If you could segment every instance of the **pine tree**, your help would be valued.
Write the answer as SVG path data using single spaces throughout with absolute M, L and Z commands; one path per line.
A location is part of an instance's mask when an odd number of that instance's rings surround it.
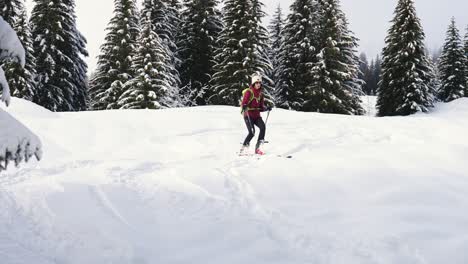
M 169 106 L 166 101 L 167 93 L 170 89 L 170 85 L 163 74 L 167 71 L 166 67 L 170 59 L 167 55 L 165 48 L 162 41 L 156 33 L 154 27 L 150 19 L 150 14 L 148 11 L 147 17 L 142 19 L 142 29 L 139 37 L 137 41 L 138 45 L 137 49 L 133 58 L 133 71 L 136 75 L 133 79 L 126 83 L 126 87 L 125 91 L 120 98 L 119 103 L 122 109 L 158 109 Z M 142 10 L 144 16 L 146 10 Z
M 351 114 L 362 115 L 364 111 L 360 104 L 359 93 L 362 92 L 361 87 L 362 81 L 357 81 L 359 59 L 355 54 L 355 50 L 357 41 L 351 34 L 347 27 L 347 22 L 340 10 L 338 0 L 323 0 L 321 3 L 323 11 L 321 21 L 322 26 L 318 48 L 318 62 L 314 65 L 313 70 L 315 80 L 313 84 L 307 88 L 305 107 L 306 111 L 316 111 L 324 113 Z
M 360 62 L 359 63 L 359 68 L 358 79 L 363 80 L 364 82 L 362 86 L 363 91 L 368 95 L 375 95 L 376 85 L 374 85 L 374 74 L 376 65 L 375 64 L 375 60 L 373 59 L 369 62 L 365 53 L 361 53 L 360 57 L 359 58 Z
M 181 0 L 165 0 L 168 8 L 168 22 L 172 27 L 172 31 L 170 35 L 171 39 L 170 49 L 172 53 L 172 58 L 171 58 L 173 66 L 175 70 L 174 73 L 176 77 L 176 81 L 175 85 L 180 86 L 181 83 L 180 78 L 180 74 L 177 70 L 182 62 L 177 53 L 178 49 L 177 43 L 178 41 L 177 37 L 179 32 L 181 31 L 182 17 L 183 3 L 182 5 Z
M 379 85 L 381 79 L 382 69 L 381 64 L 382 66 L 382 61 L 380 56 L 378 54 L 374 62 L 374 65 L 372 73 L 372 93 L 373 95 L 377 95 L 377 93 Z
M 212 80 L 213 84 L 213 95 L 210 99 L 211 103 L 231 105 L 238 105 L 242 90 L 250 85 L 250 76 L 255 73 L 258 73 L 265 77 L 265 84 L 269 79 L 264 73 L 272 68 L 266 53 L 267 40 L 268 38 L 266 29 L 261 24 L 261 19 L 265 16 L 261 9 L 261 4 L 257 1 L 235 0 L 226 0 L 224 7 L 224 15 L 223 22 L 225 26 L 219 37 L 219 47 L 214 58 L 218 61 L 215 67 L 215 73 Z M 268 94 L 268 89 L 264 91 Z
M 366 94 L 370 95 L 370 89 L 371 85 L 370 80 L 370 72 L 371 66 L 368 61 L 367 57 L 365 53 L 361 53 L 359 57 L 359 70 L 358 77 L 366 82 L 363 85 L 363 89 L 366 93 Z
M 77 28 L 76 21 L 75 6 L 75 0 L 63 0 L 63 5 L 67 7 L 67 15 L 64 16 L 65 20 L 62 26 L 65 31 L 70 33 L 65 35 L 65 43 L 67 44 L 64 50 L 72 62 L 65 65 L 67 71 L 72 74 L 70 81 L 74 87 L 73 92 L 74 96 L 73 105 L 74 111 L 83 111 L 88 109 L 89 97 L 88 91 L 89 89 L 88 84 L 87 71 L 88 67 L 83 58 L 89 56 L 88 52 L 86 48 L 87 41 L 86 39 Z
M 349 100 L 349 105 L 352 109 L 351 114 L 361 115 L 365 113 L 365 112 L 361 105 L 361 96 L 365 94 L 362 87 L 365 82 L 363 79 L 359 78 L 359 58 L 357 54 L 358 44 L 359 40 L 349 28 L 349 23 L 344 12 L 340 8 L 340 4 L 339 0 L 336 0 L 335 6 L 336 5 L 340 30 L 341 38 L 340 42 L 337 44 L 340 50 L 341 60 L 346 66 L 345 71 L 348 78 L 345 78 L 343 88 L 349 95 L 348 97 L 343 97 L 342 100 Z
M 302 110 L 304 102 L 304 93 L 306 89 L 313 81 L 312 65 L 316 60 L 316 52 L 315 47 L 319 46 L 317 37 L 319 30 L 319 4 L 313 0 L 296 0 L 291 6 L 283 32 L 284 41 L 280 51 L 279 62 L 279 80 L 276 85 L 276 89 L 278 97 L 278 106 L 284 108 L 298 110 Z
M 268 28 L 269 32 L 269 56 L 272 66 L 272 70 L 267 73 L 272 79 L 275 86 L 274 98 L 276 103 L 280 102 L 285 100 L 279 99 L 279 91 L 276 90 L 276 84 L 278 84 L 280 79 L 279 75 L 280 71 L 279 72 L 280 66 L 280 59 L 279 59 L 281 48 L 283 44 L 283 35 L 282 37 L 285 22 L 283 16 L 283 12 L 280 5 L 278 6 Z
M 256 20 L 255 26 L 256 26 L 254 30 L 256 38 L 254 46 L 258 51 L 257 59 L 262 66 L 261 70 L 255 71 L 263 76 L 263 82 L 262 91 L 265 98 L 266 104 L 270 105 L 274 103 L 274 93 L 275 95 L 274 83 L 272 79 L 270 74 L 272 70 L 272 63 L 269 56 L 269 34 L 268 30 L 264 27 L 262 21 L 266 14 L 263 10 L 264 4 L 259 0 L 251 0 L 252 2 L 251 16 Z
M 87 66 L 82 57 L 87 55 L 85 48 L 86 41 L 76 28 L 76 19 L 74 11 L 74 0 L 35 0 L 36 4 L 33 10 L 31 18 L 34 53 L 36 59 L 37 71 L 37 92 L 34 98 L 35 102 L 53 111 L 76 111 L 86 109 L 86 99 L 87 95 L 86 78 L 86 74 Z
M 101 53 L 98 57 L 98 63 L 96 72 L 90 83 L 91 108 L 95 110 L 114 109 L 120 108 L 118 101 L 121 96 L 125 91 L 125 83 L 133 77 L 132 58 L 133 53 L 136 48 L 136 41 L 139 32 L 138 25 L 138 19 L 136 15 L 136 11 L 135 0 L 116 0 L 115 3 L 114 15 L 107 28 L 108 32 L 105 39 L 105 43 L 101 47 Z
M 468 97 L 468 27 L 467 25 L 466 32 L 464 40 L 464 50 L 466 62 L 465 68 L 466 70 L 466 76 L 465 93 L 465 97 Z
M 176 40 L 177 32 L 179 32 L 180 25 L 181 21 L 182 23 L 180 10 L 182 9 L 182 5 L 180 4 L 179 0 L 162 0 L 160 12 L 161 11 L 166 13 L 162 14 L 157 12 L 152 11 L 152 21 L 156 27 L 156 31 L 162 38 L 166 43 L 172 52 L 175 54 L 177 50 L 177 45 Z M 158 0 L 153 0 L 157 7 L 158 5 L 159 7 Z M 162 24 L 166 22 L 168 24 Z
M 16 97 L 32 101 L 35 93 L 35 83 L 33 78 L 36 74 L 36 70 L 35 59 L 33 55 L 32 41 L 30 29 L 26 10 L 23 3 L 18 3 L 18 16 L 13 25 L 12 25 L 16 32 L 19 39 L 24 47 L 26 56 L 26 63 L 24 69 L 19 63 L 11 61 L 5 65 L 5 74 L 10 86 L 11 94 Z
M 167 50 L 166 52 L 170 58 L 170 62 L 168 65 L 168 70 L 165 74 L 171 86 L 171 90 L 168 91 L 168 95 L 172 100 L 172 107 L 181 106 L 179 95 L 180 77 L 177 67 L 180 63 L 180 59 L 177 57 L 176 32 L 178 31 L 180 20 L 180 16 L 179 11 L 181 8 L 178 0 L 143 0 L 143 10 L 149 10 L 152 22 L 155 28 L 155 30 L 163 42 Z
M 23 4 L 22 1 L 24 0 L 1 0 L 0 3 L 0 14 L 3 18 L 8 24 L 13 25 L 17 22 L 18 17 L 20 16 L 20 12 L 19 7 Z
M 376 65 L 375 64 L 375 60 L 373 59 L 371 59 L 368 69 L 368 80 L 367 78 L 366 83 L 368 94 L 369 95 L 374 95 L 374 93 L 373 93 L 375 88 L 374 83 L 374 74 Z
M 448 102 L 463 97 L 466 83 L 466 73 L 465 69 L 466 65 L 466 61 L 464 53 L 464 47 L 463 47 L 459 32 L 456 26 L 454 17 L 452 18 L 451 23 L 447 31 L 445 44 L 444 45 L 440 62 L 441 81 L 442 83 L 439 93 L 439 97 L 441 101 Z
M 215 7 L 219 4 L 217 0 L 188 0 L 185 4 L 185 10 L 182 16 L 183 20 L 178 38 L 178 52 L 181 62 L 179 69 L 181 79 L 182 95 L 188 99 L 186 105 L 192 106 L 195 105 L 206 105 L 209 97 L 211 95 L 210 90 L 209 83 L 214 73 L 214 66 L 216 62 L 214 58 L 217 45 L 217 40 L 222 29 L 221 15 L 220 11 Z
M 24 68 L 17 62 L 10 59 L 0 62 L 5 72 L 6 77 L 10 87 L 10 91 L 13 96 L 29 100 L 31 101 L 34 93 L 34 86 L 33 77 L 35 73 L 35 63 L 32 54 L 31 39 L 29 25 L 27 20 L 25 7 L 23 2 L 18 0 L 10 1 L 0 1 L 0 15 L 4 17 L 6 21 L 10 24 L 17 33 L 18 37 L 26 51 L 26 64 Z
M 440 65 L 439 57 L 436 56 L 438 55 L 429 56 L 428 60 L 430 71 L 430 81 L 428 85 L 430 90 L 432 94 L 437 95 L 440 93 L 441 85 L 442 87 L 441 80 L 441 73 L 439 69 L 439 63 Z M 440 98 L 436 96 L 434 97 L 435 101 Z M 426 53 L 429 54 L 429 52 Z
M 427 58 L 425 53 L 424 38 L 425 36 L 419 19 L 416 15 L 413 0 L 399 0 L 395 12 L 395 16 L 385 41 L 386 45 L 383 50 L 382 73 L 380 84 L 378 90 L 377 108 L 379 116 L 409 115 L 420 111 L 427 112 L 429 107 L 433 107 L 433 97 L 428 86 L 430 79 L 430 71 Z

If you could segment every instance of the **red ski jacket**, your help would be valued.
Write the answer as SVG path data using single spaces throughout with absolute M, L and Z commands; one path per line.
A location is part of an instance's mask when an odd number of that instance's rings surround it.
M 264 104 L 264 97 L 262 93 L 262 88 L 258 89 L 256 89 L 252 86 L 249 87 L 251 88 L 247 90 L 244 94 L 242 101 L 242 106 L 247 105 L 247 108 L 248 107 L 246 112 L 244 112 L 244 116 L 248 115 L 251 119 L 256 119 L 261 117 L 260 112 L 264 111 L 266 108 Z

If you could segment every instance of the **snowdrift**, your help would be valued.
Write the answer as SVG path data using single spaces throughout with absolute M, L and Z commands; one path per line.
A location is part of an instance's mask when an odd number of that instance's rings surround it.
M 72 113 L 50 113 L 30 103 L 15 103 L 10 111 L 41 137 L 45 152 L 42 162 L 32 162 L 0 174 L 0 258 L 2 263 L 77 263 L 130 263 L 134 264 L 171 263 L 235 264 L 242 263 L 334 263 L 358 264 L 367 263 L 468 263 L 468 140 L 468 99 L 462 99 L 449 104 L 439 104 L 433 113 L 404 117 L 377 118 L 290 112 L 276 109 L 270 113 L 267 129 L 266 157 L 236 157 L 246 131 L 237 108 L 216 106 L 150 111 L 145 110 Z M 291 160 L 276 155 L 293 155 Z
M 38 160 L 40 160 L 42 154 L 41 143 L 38 137 L 20 122 L 7 112 L 4 107 L 0 107 L 0 127 L 2 128 L 0 131 L 0 172 L 8 167 L 10 163 L 14 163 L 15 166 L 22 162 L 27 162 L 33 156 Z

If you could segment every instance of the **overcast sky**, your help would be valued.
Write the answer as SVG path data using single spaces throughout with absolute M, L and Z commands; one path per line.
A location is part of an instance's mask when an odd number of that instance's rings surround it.
M 377 55 L 383 47 L 384 41 L 397 0 L 341 0 L 342 8 L 346 13 L 349 20 L 351 28 L 360 40 L 360 51 L 364 51 L 371 57 Z M 437 49 L 442 45 L 445 38 L 445 33 L 452 16 L 456 18 L 457 24 L 463 35 L 468 24 L 468 0 L 415 0 L 418 16 L 421 18 L 426 35 L 426 41 L 428 48 L 432 50 Z M 90 56 L 87 60 L 91 71 L 96 67 L 96 57 L 99 52 L 99 47 L 103 43 L 105 35 L 105 29 L 112 15 L 113 9 L 113 0 L 76 0 L 76 9 L 78 28 L 88 40 L 88 49 Z M 279 3 L 285 12 L 289 12 L 289 6 L 294 0 L 263 0 L 268 14 L 272 14 Z M 26 0 L 30 11 L 33 6 L 33 0 Z

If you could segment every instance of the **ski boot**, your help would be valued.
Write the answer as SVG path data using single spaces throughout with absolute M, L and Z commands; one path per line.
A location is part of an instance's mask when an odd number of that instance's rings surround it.
M 246 156 L 250 154 L 248 154 L 249 146 L 250 145 L 243 145 L 240 150 L 239 152 L 239 156 Z
M 256 149 L 255 154 L 260 155 L 264 155 L 265 153 L 259 149 Z
M 263 145 L 264 141 L 263 140 L 259 140 L 261 141 L 257 142 L 255 153 L 255 154 L 260 155 L 264 155 L 265 153 L 259 148 Z

